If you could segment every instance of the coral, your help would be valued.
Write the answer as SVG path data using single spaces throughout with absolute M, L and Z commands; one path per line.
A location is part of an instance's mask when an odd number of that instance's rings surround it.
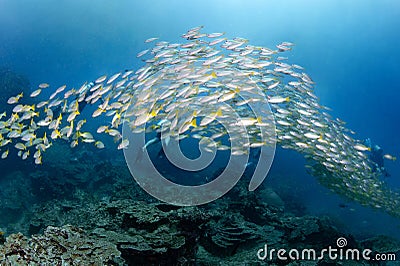
M 109 214 L 109 219 L 113 219 L 116 227 L 111 235 L 103 230 L 98 229 L 93 233 L 103 237 L 109 237 L 110 241 L 115 241 L 124 258 L 129 262 L 133 262 L 141 264 L 147 264 L 156 262 L 167 265 L 180 261 L 188 261 L 194 258 L 197 247 L 197 241 L 198 234 L 195 230 L 199 230 L 200 225 L 206 221 L 206 217 L 196 208 L 179 208 L 177 211 L 175 207 L 163 204 L 138 202 L 125 200 L 121 201 L 112 202 L 101 207 L 101 211 Z M 185 222 L 190 221 L 190 226 Z M 121 233 L 125 237 L 120 237 Z
M 289 235 L 289 239 L 294 240 L 298 240 L 302 241 L 306 239 L 307 237 L 308 236 L 312 234 L 320 231 L 319 225 L 318 222 L 318 218 L 314 217 L 310 217 L 304 216 L 306 217 L 294 217 L 290 218 L 285 221 L 285 226 L 288 231 Z
M 93 162 L 82 160 L 91 154 L 88 149 L 82 152 L 61 155 L 50 166 L 28 174 L 20 172 L 20 178 L 16 178 L 16 184 L 24 184 L 21 189 L 40 198 L 41 193 L 60 192 L 59 196 L 51 194 L 46 200 L 37 201 L 32 205 L 25 204 L 23 208 L 19 205 L 24 194 L 18 194 L 14 205 L 8 205 L 22 213 L 15 222 L 7 221 L 7 226 L 1 228 L 8 232 L 20 231 L 24 234 L 13 234 L 4 239 L 4 235 L 0 235 L 0 265 L 26 264 L 65 265 L 236 265 L 260 265 L 255 252 L 266 244 L 272 248 L 305 248 L 316 247 L 321 248 L 336 244 L 337 237 L 346 237 L 349 247 L 362 247 L 385 251 L 397 252 L 399 245 L 395 242 L 390 242 L 385 239 L 373 239 L 359 243 L 350 236 L 338 232 L 327 218 L 308 216 L 297 217 L 284 212 L 283 205 L 274 191 L 266 187 L 262 193 L 248 192 L 246 181 L 238 183 L 232 191 L 222 198 L 206 206 L 188 207 L 180 207 L 158 202 L 152 199 L 135 184 L 126 169 L 103 161 Z M 62 169 L 62 163 L 69 155 L 79 159 L 69 162 L 74 165 L 64 167 L 67 173 L 76 173 L 76 169 L 84 167 L 90 172 L 90 176 L 70 177 L 52 169 L 57 168 Z M 15 184 L 2 180 L 3 191 L 11 191 Z M 314 261 L 307 265 L 329 265 L 327 261 Z M 292 261 L 287 261 L 288 265 L 305 265 Z M 270 261 L 270 265 L 283 265 L 278 261 Z M 21 182 L 22 178 L 28 178 L 28 182 Z M 16 171 L 11 177 L 18 176 Z
M 235 253 L 240 246 L 251 243 L 257 243 L 257 240 L 267 241 L 271 243 L 275 243 L 279 242 L 282 235 L 282 233 L 275 231 L 273 226 L 266 225 L 264 226 L 258 226 L 253 223 L 245 221 L 242 216 L 234 215 L 230 216 L 226 215 L 217 220 L 212 220 L 205 226 L 206 230 L 206 236 L 203 242 L 204 247 L 210 252 L 216 255 L 231 255 Z
M 35 263 L 55 265 L 64 261 L 70 265 L 156 265 L 213 265 L 220 263 L 227 265 L 259 265 L 255 252 L 266 244 L 272 248 L 303 248 L 316 247 L 321 248 L 335 244 L 336 239 L 343 235 L 330 225 L 328 220 L 310 216 L 298 217 L 282 214 L 278 220 L 273 211 L 266 212 L 274 217 L 262 225 L 252 222 L 242 215 L 240 210 L 226 209 L 226 200 L 217 201 L 211 209 L 200 207 L 178 207 L 160 203 L 151 203 L 129 199 L 100 202 L 82 193 L 83 202 L 63 200 L 56 200 L 37 209 L 32 220 L 37 222 L 41 228 L 45 228 L 42 235 L 34 235 L 28 238 L 20 234 L 9 235 L 4 245 L 0 245 L 0 264 L 5 265 Z M 384 239 L 373 239 L 361 243 L 363 247 L 388 252 L 397 252 L 399 245 L 395 242 L 388 242 Z M 345 236 L 348 241 L 348 247 L 362 247 L 351 236 Z M 325 261 L 314 261 L 307 265 L 330 265 Z M 289 265 L 306 265 L 288 261 Z M 81 227 L 61 226 L 68 223 Z M 271 265 L 279 265 L 279 261 L 271 261 Z M 50 222 L 61 227 L 47 226 Z
M 6 240 L 5 244 L 0 247 L 0 261 L 1 265 L 56 265 L 124 265 L 120 257 L 120 253 L 114 244 L 86 235 L 84 231 L 71 226 L 64 226 L 60 228 L 48 226 L 43 235 L 36 235 L 28 238 L 19 233 L 10 235 Z
M 396 240 L 386 236 L 377 236 L 372 238 L 361 241 L 361 245 L 365 248 L 371 249 L 375 252 L 383 253 L 394 252 L 398 253 L 400 256 L 400 245 L 399 241 Z

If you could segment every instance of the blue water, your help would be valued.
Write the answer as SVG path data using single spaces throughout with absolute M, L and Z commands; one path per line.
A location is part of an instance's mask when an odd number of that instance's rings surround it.
M 84 82 L 98 77 L 103 74 L 112 74 L 125 69 L 137 69 L 143 65 L 134 55 L 145 48 L 143 41 L 154 36 L 170 42 L 180 41 L 180 35 L 193 26 L 204 25 L 206 32 L 226 32 L 229 37 L 239 36 L 249 39 L 253 44 L 271 47 L 283 41 L 295 42 L 295 48 L 288 54 L 290 62 L 302 65 L 316 83 L 316 94 L 321 98 L 321 103 L 332 108 L 332 114 L 347 122 L 347 126 L 356 131 L 359 139 L 370 138 L 387 152 L 400 157 L 399 119 L 400 93 L 398 72 L 400 74 L 400 36 L 398 32 L 400 25 L 400 2 L 396 0 L 340 0 L 322 1 L 318 0 L 234 1 L 211 0 L 195 1 L 176 0 L 172 1 L 149 1 L 61 0 L 57 1 L 45 0 L 0 0 L 0 65 L 7 66 L 28 77 L 32 85 L 47 82 L 54 87 L 65 84 L 78 87 Z M 389 217 L 383 213 L 364 208 L 330 193 L 305 172 L 303 156 L 279 149 L 268 182 L 298 190 L 296 199 L 304 204 L 310 214 L 327 214 L 338 219 L 347 228 L 360 236 L 380 233 L 394 235 L 400 238 L 399 228 L 400 220 Z M 391 176 L 385 180 L 394 188 L 400 187 L 400 162 L 385 161 Z M 352 206 L 355 212 L 337 206 L 343 202 Z

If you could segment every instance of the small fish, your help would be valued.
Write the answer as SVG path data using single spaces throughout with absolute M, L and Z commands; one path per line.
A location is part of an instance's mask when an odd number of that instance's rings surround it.
M 41 108 L 48 104 L 48 101 L 43 101 L 39 103 L 35 106 L 38 108 Z
M 48 126 L 51 122 L 51 120 L 49 119 L 45 120 L 42 120 L 37 123 L 38 126 L 44 127 Z
M 92 138 L 85 138 L 81 140 L 83 141 L 81 142 L 88 143 L 92 143 L 96 141 Z
M 76 116 L 80 114 L 79 111 L 75 111 L 71 113 L 70 114 L 67 119 L 67 122 L 69 122 L 73 121 L 76 117 Z
M 74 89 L 72 89 L 70 90 L 66 92 L 65 91 L 64 98 L 64 99 L 68 99 L 68 98 L 76 93 L 76 90 Z
M 100 133 L 98 134 L 105 132 L 108 128 L 108 126 L 101 126 L 97 129 L 97 133 Z
M 250 144 L 250 148 L 258 148 L 266 145 L 266 142 L 254 142 Z
M 305 110 L 299 109 L 300 110 L 296 110 L 301 114 L 307 116 L 311 116 L 312 114 L 312 113 Z
M 109 79 L 106 84 L 108 84 L 106 85 L 110 84 L 116 80 L 121 74 L 122 73 L 117 73 L 115 74 L 109 78 Z
M 385 154 L 383 157 L 386 159 L 394 161 L 398 158 L 389 154 Z
M 108 76 L 104 75 L 95 80 L 96 85 L 97 84 L 101 83 L 105 81 L 107 77 Z
M 30 153 L 29 150 L 23 153 L 21 158 L 23 159 L 21 160 L 26 160 L 28 157 Z
M 280 125 L 287 126 L 291 126 L 292 124 L 286 121 L 280 120 L 275 121 Z
M 49 84 L 47 83 L 41 83 L 41 85 L 40 83 L 38 87 L 41 89 L 44 89 L 49 87 Z
M 235 156 L 239 156 L 244 155 L 248 153 L 246 150 L 235 150 L 231 152 L 231 155 Z
M 35 159 L 41 156 L 41 152 L 39 148 L 34 154 L 34 156 L 33 156 Z
M 63 92 L 65 90 L 66 86 L 67 85 L 63 85 L 59 87 L 56 91 L 57 94 Z
M 76 128 L 76 129 L 78 132 L 85 123 L 86 123 L 86 119 L 85 119 L 78 121 Z
M 130 70 L 128 71 L 127 71 L 123 74 L 121 78 L 124 79 L 126 78 L 134 72 L 135 71 Z
M 270 97 L 268 100 L 269 103 L 276 104 L 285 102 L 289 102 L 290 100 L 290 98 L 289 97 L 273 96 L 274 97 Z
M 36 158 L 35 159 L 35 164 L 40 165 L 38 164 L 42 164 L 42 157 L 40 156 Z
M 305 143 L 301 142 L 296 142 L 295 144 L 301 148 L 305 148 L 304 149 L 309 147 L 309 145 Z
M 15 113 L 19 113 L 23 111 L 24 111 L 24 106 L 20 104 L 16 105 L 13 109 L 14 114 Z
M 277 87 L 280 83 L 280 81 L 278 81 L 268 86 L 268 89 L 271 90 Z
M 54 139 L 61 138 L 61 132 L 57 129 L 56 129 L 52 131 L 51 135 L 51 139 Z
M 236 96 L 236 92 L 235 91 L 231 91 L 221 96 L 218 100 L 218 102 L 224 102 L 232 99 Z
M 100 141 L 96 141 L 95 144 L 96 148 L 101 149 L 105 148 L 105 147 L 104 143 Z
M 71 142 L 70 146 L 71 148 L 75 148 L 78 144 L 79 143 L 78 140 L 75 140 Z
M 6 159 L 8 157 L 9 151 L 8 149 L 2 153 L 1 157 L 2 159 Z
M 84 133 L 80 133 L 79 136 L 83 138 L 89 139 L 93 139 L 93 135 L 89 132 L 82 132 Z
M 308 132 L 309 133 L 305 133 L 304 136 L 311 139 L 316 139 L 320 138 L 320 135 L 318 135 L 314 133 Z
M 361 151 L 371 151 L 371 148 L 366 146 L 362 144 L 357 144 L 353 146 L 356 150 Z
M 32 98 L 37 96 L 41 93 L 42 89 L 41 90 L 40 88 L 36 90 L 30 94 L 30 98 L 31 96 Z
M 36 135 L 32 133 L 28 133 L 26 134 L 23 136 L 22 136 L 21 140 L 25 141 L 27 141 L 25 142 L 30 141 L 36 138 Z
M 207 34 L 207 37 L 210 38 L 214 38 L 219 37 L 225 34 L 225 32 L 221 32 L 219 33 L 213 33 Z
M 145 40 L 145 43 L 149 43 L 159 39 L 160 38 L 154 37 L 150 38 L 149 38 Z
M 255 118 L 249 117 L 245 117 L 247 118 L 240 118 L 238 122 L 237 121 L 236 125 L 250 126 L 256 124 L 258 120 Z
M 122 141 L 118 146 L 118 150 L 122 149 L 126 149 L 127 148 L 129 144 L 129 140 L 127 139 L 123 139 Z
M 10 97 L 7 102 L 9 104 L 14 104 L 19 102 L 17 101 L 21 100 L 19 99 L 23 97 L 23 93 L 21 93 L 16 96 Z
M 220 39 L 216 39 L 209 43 L 209 46 L 212 46 L 220 43 L 227 40 L 226 38 L 218 38 Z
M 136 57 L 139 58 L 148 53 L 149 51 L 149 49 L 145 49 L 147 50 L 144 50 L 138 53 Z
M 53 92 L 49 98 L 49 100 L 51 100 L 55 98 L 57 96 L 58 92 L 56 90 L 54 93 Z
M 25 150 L 28 148 L 22 143 L 17 143 L 15 146 L 16 149 L 21 150 Z
M 99 108 L 93 112 L 92 116 L 93 118 L 96 117 L 100 116 L 103 112 L 104 112 L 106 111 L 100 108 Z
M 121 134 L 118 130 L 112 129 L 107 130 L 109 129 L 105 130 L 105 133 L 109 134 L 111 136 L 116 137 L 121 135 Z

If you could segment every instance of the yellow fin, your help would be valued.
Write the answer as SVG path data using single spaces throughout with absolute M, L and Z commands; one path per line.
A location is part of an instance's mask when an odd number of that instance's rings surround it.
M 157 115 L 157 111 L 156 110 L 152 110 L 150 114 L 151 117 L 155 117 Z
M 197 124 L 196 119 L 194 119 L 192 120 L 190 125 L 196 128 L 197 126 Z

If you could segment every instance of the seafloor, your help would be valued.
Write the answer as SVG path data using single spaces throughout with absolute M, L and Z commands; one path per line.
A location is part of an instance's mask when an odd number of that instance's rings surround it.
M 222 198 L 208 205 L 197 207 L 177 207 L 155 201 L 137 186 L 126 167 L 124 161 L 110 160 L 101 157 L 101 153 L 93 152 L 84 146 L 72 151 L 66 144 L 54 144 L 43 166 L 32 169 L 27 162 L 16 165 L 19 170 L 4 170 L 1 180 L 0 211 L 2 235 L 0 241 L 0 265 L 260 265 L 256 252 L 265 245 L 288 249 L 314 248 L 318 250 L 333 244 L 339 236 L 348 239 L 348 248 L 369 248 L 377 252 L 400 252 L 400 244 L 394 240 L 382 236 L 357 242 L 352 236 L 339 232 L 327 218 L 294 215 L 294 211 L 285 209 L 284 204 L 269 187 L 258 193 L 248 192 L 246 180 L 240 181 L 236 187 Z M 269 261 L 269 265 L 371 265 L 364 262 L 337 262 L 330 264 L 326 261 L 280 261 Z M 3 161 L 1 168 L 6 169 Z

